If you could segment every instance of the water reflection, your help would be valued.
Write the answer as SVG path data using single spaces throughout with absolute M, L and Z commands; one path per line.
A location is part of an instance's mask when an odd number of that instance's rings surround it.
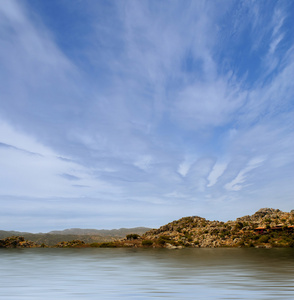
M 0 293 L 1 299 L 124 299 L 146 299 L 155 298 L 180 299 L 294 299 L 294 249 L 187 249 L 177 250 L 155 249 L 11 249 L 0 249 L 0 270 L 1 280 Z

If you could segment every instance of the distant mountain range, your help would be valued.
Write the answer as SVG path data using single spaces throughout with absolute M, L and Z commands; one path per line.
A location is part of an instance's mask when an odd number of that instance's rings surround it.
M 47 233 L 50 234 L 71 235 L 99 235 L 105 237 L 116 237 L 120 238 L 124 237 L 128 234 L 132 234 L 132 233 L 141 235 L 150 230 L 151 230 L 151 228 L 141 227 L 136 227 L 134 228 L 124 228 L 107 230 L 105 229 L 100 230 L 94 229 L 83 229 L 77 228 L 67 229 L 60 231 L 51 231 Z
M 55 245 L 63 241 L 80 240 L 86 243 L 95 243 L 108 242 L 123 238 L 127 235 L 132 233 L 141 235 L 150 230 L 150 228 L 140 227 L 134 228 L 125 228 L 108 230 L 102 229 L 103 230 L 89 229 L 81 229 L 79 228 L 67 229 L 60 231 L 53 231 L 46 233 L 38 233 L 36 234 L 27 232 L 11 231 L 6 231 L 0 230 L 0 239 L 1 239 L 13 236 L 23 236 L 27 240 L 33 241 L 38 244 L 45 244 L 50 246 Z

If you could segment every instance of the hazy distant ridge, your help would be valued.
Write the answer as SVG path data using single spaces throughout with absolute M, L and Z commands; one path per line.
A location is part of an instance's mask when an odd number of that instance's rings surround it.
M 126 228 L 107 230 L 85 229 L 75 228 L 71 229 L 67 229 L 60 231 L 52 231 L 48 233 L 34 233 L 14 231 L 6 231 L 0 230 L 0 239 L 1 239 L 13 236 L 23 236 L 27 240 L 32 241 L 38 244 L 45 244 L 51 246 L 55 245 L 63 241 L 80 240 L 86 243 L 95 243 L 108 242 L 125 237 L 128 234 L 133 233 L 141 235 L 151 229 L 143 227 L 137 227 L 135 228 Z
M 151 228 L 141 227 L 137 227 L 133 228 L 127 228 L 113 229 L 109 230 L 105 229 L 97 230 L 99 229 L 86 229 L 74 228 L 62 230 L 58 231 L 58 230 L 54 231 L 50 231 L 48 234 L 70 235 L 99 235 L 105 237 L 105 236 L 120 237 L 124 237 L 128 234 L 135 233 L 141 235 L 150 230 L 151 230 Z

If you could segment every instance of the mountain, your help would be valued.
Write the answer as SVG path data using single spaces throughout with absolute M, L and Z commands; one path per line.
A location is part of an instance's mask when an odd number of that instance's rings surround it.
M 128 234 L 137 234 L 141 235 L 150 230 L 151 230 L 151 228 L 141 227 L 137 227 L 133 228 L 124 228 L 107 230 L 105 229 L 100 230 L 94 229 L 83 229 L 77 228 L 67 229 L 60 231 L 53 231 L 49 232 L 49 234 L 70 235 L 97 235 L 105 237 L 113 237 L 120 238 L 124 237 Z
M 36 234 L 24 232 L 8 231 L 0 231 L 0 239 L 2 239 L 14 236 L 20 236 L 28 240 L 40 245 L 45 244 L 49 246 L 52 246 L 64 241 L 79 240 L 80 240 L 86 243 L 95 243 L 110 242 L 116 239 L 113 237 L 108 236 L 110 237 L 105 236 L 105 237 L 97 235 L 70 235 L 72 234 L 65 235 L 44 233 L 40 233 Z
M 83 229 L 76 228 L 74 229 L 68 229 L 60 231 L 53 231 L 46 233 L 37 233 L 37 234 L 26 232 L 10 231 L 6 231 L 0 230 L 0 239 L 2 239 L 14 236 L 19 236 L 23 237 L 27 240 L 31 241 L 40 245 L 45 244 L 49 246 L 52 246 L 65 241 L 80 240 L 87 244 L 98 243 L 111 242 L 124 237 L 128 234 L 143 234 L 151 228 L 140 227 L 135 228 L 125 228 L 109 230 Z

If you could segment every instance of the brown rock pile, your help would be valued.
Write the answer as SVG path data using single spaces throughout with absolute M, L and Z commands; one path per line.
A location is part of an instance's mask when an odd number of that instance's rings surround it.
M 73 248 L 77 247 L 77 248 L 81 247 L 85 247 L 85 245 L 86 245 L 84 241 L 80 240 L 74 240 L 70 241 L 63 241 L 57 244 L 56 247 L 61 248 L 70 248 L 74 247 Z
M 0 248 L 30 248 L 41 247 L 35 243 L 34 242 L 25 240 L 24 237 L 20 236 L 13 236 L 11 237 L 10 237 L 3 239 L 0 240 Z

